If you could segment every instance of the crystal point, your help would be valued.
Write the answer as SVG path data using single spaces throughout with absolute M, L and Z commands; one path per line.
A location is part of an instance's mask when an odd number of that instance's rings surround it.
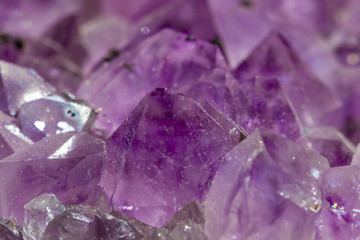
M 199 104 L 181 94 L 174 94 L 162 89 L 157 89 L 147 95 L 123 123 L 106 142 L 106 150 L 109 161 L 105 170 L 107 174 L 103 176 L 101 183 L 108 195 L 112 197 L 112 203 L 114 208 L 122 211 L 140 220 L 153 226 L 160 226 L 166 222 L 176 209 L 189 202 L 202 199 L 208 188 L 224 154 L 239 142 L 246 136 L 242 130 L 207 103 Z

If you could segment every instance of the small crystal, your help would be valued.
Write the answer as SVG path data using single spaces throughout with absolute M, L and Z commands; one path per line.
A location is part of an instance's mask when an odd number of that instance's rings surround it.
M 43 234 L 49 222 L 55 217 L 61 214 L 66 210 L 64 205 L 57 199 L 55 195 L 51 194 L 43 194 L 33 199 L 28 203 L 24 206 L 25 210 L 24 227 L 23 225 L 24 233 L 28 238 L 36 240 L 37 239 L 42 239 Z

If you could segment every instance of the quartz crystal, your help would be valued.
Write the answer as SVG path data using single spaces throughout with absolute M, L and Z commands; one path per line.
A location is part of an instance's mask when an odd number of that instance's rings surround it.
M 140 43 L 137 47 L 120 56 L 120 57 L 98 69 L 87 79 L 83 83 L 77 93 L 79 97 L 88 101 L 92 106 L 100 111 L 95 123 L 95 127 L 107 130 L 110 134 L 125 120 L 128 115 L 147 93 L 158 87 L 165 87 L 171 90 L 177 90 L 184 85 L 195 80 L 205 72 L 212 68 L 217 66 L 226 67 L 224 60 L 216 46 L 201 40 L 196 40 L 183 34 L 166 29 Z
M 3 61 L 0 60 L 0 110 L 10 113 L 10 115 L 15 115 L 19 109 L 22 104 L 38 99 L 45 97 L 55 92 L 55 90 L 50 84 L 46 83 L 42 77 L 37 74 L 34 70 L 26 68 Z
M 111 197 L 114 208 L 122 211 L 152 226 L 160 226 L 165 223 L 178 208 L 192 201 L 202 199 L 208 188 L 224 154 L 244 138 L 245 134 L 231 121 L 218 112 L 206 102 L 199 104 L 181 94 L 174 94 L 162 89 L 157 89 L 146 96 L 122 124 L 106 142 L 106 150 L 109 160 L 100 184 L 105 188 L 105 192 Z
M 322 171 L 329 167 L 326 159 L 317 154 L 273 133 L 256 131 L 230 151 L 224 158 L 224 162 L 216 174 L 205 203 L 206 220 L 205 225 L 205 230 L 209 239 L 287 239 L 302 239 L 306 240 L 314 238 L 314 221 L 317 213 L 322 206 L 322 200 L 318 180 Z
M 208 240 L 203 230 L 205 219 L 203 211 L 203 207 L 199 202 L 194 202 L 187 205 L 174 214 L 172 218 L 162 227 L 157 229 L 156 231 L 152 233 L 147 235 L 143 240 L 160 240 L 164 239 L 171 240 L 179 240 L 183 239 L 192 240 Z
M 61 214 L 66 210 L 64 205 L 57 199 L 55 195 L 51 194 L 43 194 L 33 199 L 28 203 L 24 206 L 25 212 L 24 225 L 23 230 L 24 228 L 24 233 L 28 238 L 33 239 L 42 239 L 43 234 L 49 222 L 57 216 Z
M 360 166 L 346 166 L 334 168 L 324 171 L 321 177 L 322 187 L 323 208 L 321 210 L 316 222 L 316 236 L 318 240 L 354 239 L 358 238 L 360 234 L 360 219 L 358 214 L 360 210 L 359 191 L 359 185 L 360 179 L 359 174 Z
M 91 240 L 101 239 L 105 240 L 122 239 L 127 240 L 140 239 L 143 237 L 137 232 L 136 232 L 126 220 L 116 218 L 93 207 L 78 205 L 76 206 L 67 206 L 65 211 L 62 214 L 55 216 L 53 220 L 49 222 L 42 239 L 45 240 L 50 240 L 54 239 L 63 240 L 68 239 Z
M 248 81 L 252 78 L 272 78 L 277 80 L 264 81 L 265 92 L 260 95 L 265 96 L 270 95 L 277 90 L 276 85 L 283 90 L 288 101 L 288 105 L 292 108 L 300 124 L 305 128 L 326 125 L 340 126 L 342 115 L 338 112 L 342 105 L 341 100 L 310 71 L 292 48 L 287 40 L 282 36 L 276 33 L 272 32 L 233 73 L 240 82 Z M 262 113 L 257 110 L 257 114 Z
M 22 132 L 35 142 L 46 136 L 64 132 L 77 131 L 84 131 L 88 130 L 90 125 L 95 117 L 95 113 L 90 107 L 85 104 L 80 102 L 76 102 L 61 96 L 51 96 L 26 103 L 22 105 L 19 111 L 18 117 L 22 131 Z
M 317 128 L 315 129 L 307 130 L 305 134 L 306 138 L 308 141 L 308 147 L 317 152 L 328 159 L 330 167 L 335 167 L 339 166 L 350 165 L 355 150 L 355 146 L 342 134 L 334 128 Z
M 20 227 L 15 225 L 14 223 L 8 220 L 1 218 L 0 219 L 0 239 L 9 240 L 23 240 L 23 236 Z
M 50 136 L 19 151 L 0 161 L 0 188 L 5 190 L 0 192 L 1 210 L 1 215 L 17 223 L 23 223 L 24 205 L 33 198 L 44 193 L 53 193 L 57 195 L 61 201 L 67 204 L 94 203 L 99 194 L 100 189 L 97 185 L 101 174 L 100 170 L 104 160 L 103 151 L 103 142 L 83 133 L 69 132 Z
M 360 0 L 49 0 L 0 0 L 0 239 L 32 240 L 57 239 L 222 240 L 333 240 L 360 239 L 359 219 L 360 113 Z

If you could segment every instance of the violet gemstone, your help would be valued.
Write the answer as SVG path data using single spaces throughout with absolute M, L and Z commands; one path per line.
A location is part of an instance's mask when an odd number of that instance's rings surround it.
M 323 202 L 323 207 L 317 218 L 316 225 L 316 236 L 318 240 L 355 239 L 360 235 L 360 229 L 359 224 L 360 218 L 358 213 L 360 208 L 359 193 L 359 185 L 360 179 L 359 174 L 360 168 L 357 166 L 345 166 L 330 169 L 323 172 L 321 178 Z
M 24 134 L 34 141 L 37 141 L 46 136 L 65 132 L 76 131 L 87 131 L 95 118 L 95 112 L 90 107 L 85 104 L 80 102 L 76 102 L 61 96 L 56 95 L 45 98 L 29 102 L 22 105 L 19 111 L 18 117 L 22 131 Z
M 203 74 L 215 67 L 227 68 L 218 48 L 212 44 L 199 40 L 195 40 L 183 34 L 167 29 L 166 29 L 140 43 L 138 46 L 123 54 L 118 58 L 108 64 L 105 64 L 91 75 L 89 78 L 84 80 L 77 93 L 79 98 L 86 100 L 96 109 L 101 110 L 93 127 L 106 130 L 109 134 L 113 133 L 115 130 L 147 93 L 158 87 L 165 87 L 171 90 L 177 91 L 186 84 L 193 82 Z
M 7 143 L 4 143 L 4 149 L 8 146 L 12 149 L 11 153 L 16 151 L 18 150 L 22 150 L 34 142 L 31 140 L 22 133 L 20 128 L 19 127 L 16 123 L 16 119 L 0 111 L 0 134 L 1 138 Z M 5 155 L 3 151 L 2 156 L 6 156 Z M 8 151 L 4 150 L 6 153 Z
M 0 193 L 1 209 L 1 215 L 17 223 L 22 223 L 24 214 L 24 205 L 33 198 L 44 193 L 54 193 L 60 200 L 66 204 L 77 204 L 84 203 L 95 204 L 97 198 L 99 197 L 100 191 L 98 184 L 100 177 L 102 165 L 104 161 L 104 146 L 102 142 L 84 133 L 69 132 L 50 136 L 19 151 L 0 161 L 0 188 L 5 190 Z
M 45 97 L 55 92 L 55 89 L 49 84 L 44 81 L 34 70 L 26 68 L 13 64 L 2 61 L 0 61 L 0 94 L 1 110 L 11 114 L 9 115 L 15 115 L 18 110 L 22 104 L 38 99 Z
M 355 147 L 345 136 L 335 129 L 331 128 L 317 128 L 306 131 L 305 135 L 308 142 L 308 147 L 323 156 L 329 161 L 330 167 L 337 167 L 339 166 L 350 165 L 353 155 L 354 155 Z
M 231 239 L 235 238 L 244 239 L 275 239 L 279 240 L 300 239 L 306 240 L 314 238 L 314 221 L 317 213 L 322 206 L 322 202 L 318 179 L 322 171 L 329 167 L 326 159 L 319 155 L 294 143 L 287 139 L 271 133 L 262 131 L 256 131 L 230 151 L 224 158 L 224 162 L 216 174 L 205 203 L 205 212 L 206 216 L 205 231 L 209 239 Z
M 156 89 L 145 97 L 129 116 L 106 142 L 106 150 L 109 160 L 102 177 L 101 184 L 111 199 L 113 207 L 126 213 L 152 226 L 162 226 L 177 209 L 192 201 L 202 199 L 207 191 L 224 154 L 246 137 L 245 133 L 235 124 L 218 112 L 210 105 L 206 103 L 199 104 L 181 94 L 174 94 L 162 89 Z
M 272 94 L 272 90 L 276 90 L 275 86 L 279 86 L 284 93 L 290 107 L 291 107 L 299 122 L 304 127 L 316 127 L 326 125 L 330 125 L 339 126 L 343 115 L 339 113 L 342 103 L 331 90 L 320 81 L 307 67 L 303 61 L 299 58 L 285 38 L 276 33 L 271 33 L 234 72 L 237 79 L 241 82 L 245 82 L 253 78 L 273 78 L 278 80 L 264 87 L 269 89 L 263 93 L 264 96 Z

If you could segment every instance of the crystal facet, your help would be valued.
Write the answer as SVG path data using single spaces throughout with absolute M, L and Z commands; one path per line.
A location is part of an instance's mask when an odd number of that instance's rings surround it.
M 181 94 L 173 94 L 160 88 L 147 95 L 123 123 L 106 142 L 106 150 L 109 161 L 102 179 L 101 185 L 105 188 L 105 192 L 111 197 L 114 208 L 122 211 L 152 226 L 162 226 L 178 208 L 192 201 L 202 199 L 208 188 L 224 154 L 246 137 L 243 131 L 232 122 L 206 103 L 199 104 Z

